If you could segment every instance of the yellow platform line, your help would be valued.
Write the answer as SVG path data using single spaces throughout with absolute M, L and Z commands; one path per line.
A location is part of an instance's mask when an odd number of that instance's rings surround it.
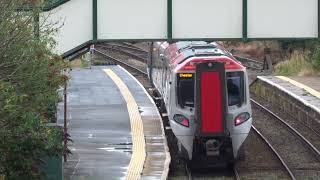
M 145 145 L 145 140 L 143 130 L 143 125 L 140 113 L 139 112 L 138 106 L 133 96 L 128 88 L 119 76 L 118 76 L 110 69 L 104 69 L 104 70 L 108 76 L 112 79 L 119 89 L 123 97 L 127 104 L 128 113 L 129 113 L 133 145 L 132 150 L 132 154 L 130 162 L 128 168 L 126 178 L 126 180 L 137 180 L 141 178 L 141 174 L 143 170 L 143 166 L 145 161 L 146 156 Z
M 275 76 L 278 78 L 288 82 L 292 84 L 305 90 L 314 96 L 320 99 L 320 92 L 319 92 L 315 90 L 310 87 L 296 81 L 287 77 L 281 76 Z

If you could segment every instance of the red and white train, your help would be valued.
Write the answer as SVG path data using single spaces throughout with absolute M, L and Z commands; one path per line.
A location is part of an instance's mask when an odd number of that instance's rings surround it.
M 149 77 L 158 92 L 161 96 L 169 118 L 171 128 L 177 139 L 178 145 L 179 153 L 183 158 L 196 164 L 198 162 L 212 165 L 224 163 L 232 163 L 240 154 L 239 149 L 247 137 L 252 125 L 252 116 L 249 94 L 248 78 L 246 68 L 231 55 L 216 43 L 196 42 L 189 41 L 187 42 L 179 42 L 171 44 L 167 42 L 154 42 L 152 57 L 148 62 L 148 71 Z

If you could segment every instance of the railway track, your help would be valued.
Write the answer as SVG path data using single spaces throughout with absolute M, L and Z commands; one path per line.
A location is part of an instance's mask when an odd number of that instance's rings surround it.
M 273 104 L 265 99 L 261 97 L 257 97 L 256 95 L 252 93 L 251 97 L 261 104 L 262 104 L 277 116 L 281 117 L 282 120 L 297 131 L 313 145 L 315 150 L 317 154 L 319 154 L 320 146 L 320 134 L 314 129 L 309 126 L 307 126 L 307 123 L 303 123 L 300 121 L 296 119 L 295 114 L 289 114 L 285 112 L 285 109 L 281 109 L 277 108 L 278 103 L 273 102 Z
M 234 57 L 246 67 L 249 69 L 260 71 L 263 71 L 264 67 L 263 68 L 263 63 L 259 61 L 248 58 L 243 57 L 234 55 Z
M 130 69 L 131 71 L 135 71 L 137 73 L 143 74 L 142 75 L 147 77 L 148 75 L 146 71 L 141 69 L 142 68 L 138 68 L 133 65 L 118 58 L 112 56 L 102 50 L 95 49 L 94 51 L 99 54 L 102 55 L 109 60 L 116 62 L 118 64 Z
M 144 63 L 146 63 L 149 56 L 149 53 L 146 51 L 142 49 L 131 46 L 124 44 L 113 44 L 110 43 L 106 44 L 101 44 L 97 45 L 97 48 L 100 49 L 106 49 L 118 52 L 126 55 L 133 58 L 134 59 L 138 60 Z
M 320 160 L 319 162 L 320 155 L 319 151 L 313 146 L 311 142 L 307 140 L 304 136 L 278 116 L 265 107 L 260 104 L 252 99 L 253 111 L 259 118 L 256 118 L 253 128 L 265 141 L 277 156 L 289 174 L 291 179 L 308 179 L 316 177 L 317 173 L 320 169 Z
M 280 161 L 282 165 L 285 169 L 288 174 L 292 180 L 296 180 L 296 179 L 292 172 L 284 160 L 277 151 L 271 144 L 263 134 L 262 136 L 262 133 L 254 126 L 252 126 L 252 130 L 262 139 L 276 156 Z
M 236 167 L 236 166 L 233 167 L 233 171 L 235 178 L 235 180 L 241 180 L 240 176 Z
M 226 168 L 222 169 L 216 169 L 215 168 L 214 173 L 212 169 L 192 170 L 185 166 L 186 178 L 183 179 L 193 180 L 197 180 L 212 179 L 229 179 L 240 180 L 241 178 L 236 168 L 235 167 L 229 168 L 231 169 Z
M 145 50 L 135 46 L 129 43 L 114 44 L 108 43 L 110 44 L 104 44 L 98 45 L 98 47 L 105 48 L 107 48 L 111 50 L 117 51 L 119 52 L 127 55 L 142 62 L 146 62 L 149 57 L 149 52 Z M 238 56 L 233 56 L 246 67 L 250 69 L 258 71 L 262 71 L 263 69 L 263 63 L 259 61 L 244 57 Z

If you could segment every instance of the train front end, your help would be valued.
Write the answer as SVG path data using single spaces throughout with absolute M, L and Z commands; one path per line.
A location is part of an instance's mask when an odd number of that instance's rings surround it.
M 192 161 L 194 166 L 212 166 L 232 163 L 237 157 L 241 156 L 239 149 L 248 135 L 252 122 L 250 101 L 248 87 L 248 80 L 245 68 L 231 57 L 224 55 L 219 55 L 215 56 L 202 56 L 189 58 L 178 65 L 175 71 L 176 75 L 176 82 L 177 106 L 171 113 L 173 116 L 170 124 L 179 142 L 178 145 L 180 152 L 185 158 Z

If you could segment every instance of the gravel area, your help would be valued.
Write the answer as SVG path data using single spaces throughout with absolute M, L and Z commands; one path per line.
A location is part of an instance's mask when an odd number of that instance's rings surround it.
M 150 47 L 150 43 L 152 42 L 142 42 L 133 44 L 135 46 L 144 50 L 149 51 Z
M 245 149 L 245 156 L 246 154 L 245 160 L 238 161 L 236 166 L 240 175 L 241 179 L 289 179 L 289 177 L 281 163 L 275 155 L 263 140 L 259 136 L 256 132 L 251 129 L 250 133 L 243 145 Z M 255 115 L 253 118 L 257 118 Z
M 270 73 L 272 72 L 257 70 L 247 69 L 248 76 L 249 80 L 249 84 L 253 83 L 254 81 L 257 77 L 258 76 L 264 76 L 272 74 Z
M 267 108 L 280 117 L 291 126 L 295 129 L 303 136 L 318 150 L 320 150 L 320 134 L 319 134 L 302 123 L 300 121 L 296 119 L 294 114 L 290 114 L 286 113 L 284 109 L 277 108 L 276 106 L 271 104 L 271 103 L 260 97 L 259 99 L 256 95 L 252 95 L 253 99 L 254 99 L 261 104 L 262 104 Z
M 292 133 L 286 126 L 281 123 L 276 119 L 262 110 L 254 104 L 252 106 L 253 113 L 255 118 L 254 125 L 270 142 L 280 155 L 285 161 L 294 174 L 299 179 L 318 179 L 320 176 L 320 165 L 319 161 L 315 156 L 297 136 Z M 308 173 L 301 173 L 302 170 L 308 170 Z
M 147 65 L 144 63 L 138 60 L 136 60 L 131 57 L 127 55 L 121 54 L 117 52 L 107 49 L 103 49 L 101 48 L 100 50 L 106 53 L 111 56 L 120 60 L 122 60 L 127 63 L 141 70 L 146 72 L 147 70 Z

